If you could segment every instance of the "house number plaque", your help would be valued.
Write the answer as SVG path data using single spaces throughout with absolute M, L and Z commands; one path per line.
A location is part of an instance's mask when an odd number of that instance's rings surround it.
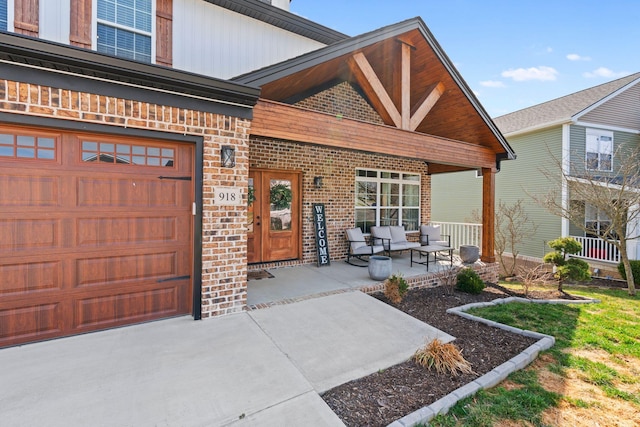
M 313 217 L 315 232 L 317 255 L 317 263 L 318 267 L 330 265 L 330 260 L 328 246 L 328 242 L 326 226 L 325 208 L 323 204 L 313 204 Z
M 236 187 L 216 187 L 215 190 L 215 204 L 223 206 L 238 206 L 243 204 L 242 198 L 241 189 Z

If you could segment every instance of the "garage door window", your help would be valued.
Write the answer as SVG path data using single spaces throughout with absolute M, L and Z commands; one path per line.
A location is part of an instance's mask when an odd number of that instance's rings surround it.
M 55 160 L 55 139 L 50 137 L 40 137 L 27 135 L 5 134 L 0 134 L 0 156 L 26 159 Z
M 125 164 L 166 167 L 173 167 L 175 154 L 174 149 L 170 148 L 107 142 L 84 141 L 82 144 L 82 159 L 86 162 L 95 162 L 117 164 Z

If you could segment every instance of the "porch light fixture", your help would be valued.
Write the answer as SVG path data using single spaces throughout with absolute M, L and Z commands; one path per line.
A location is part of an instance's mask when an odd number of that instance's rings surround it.
M 321 189 L 323 185 L 323 177 L 321 176 L 316 176 L 313 181 L 316 189 Z
M 235 161 L 235 148 L 232 146 L 222 146 L 221 151 L 221 166 L 227 168 L 231 168 L 235 167 L 236 162 Z

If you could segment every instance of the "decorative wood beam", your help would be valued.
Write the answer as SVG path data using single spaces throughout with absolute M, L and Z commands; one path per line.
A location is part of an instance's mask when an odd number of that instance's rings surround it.
M 351 57 L 348 62 L 349 66 L 357 81 L 371 101 L 374 106 L 385 122 L 393 123 L 397 127 L 402 127 L 402 118 L 400 113 L 373 69 L 363 53 L 359 52 Z
M 402 42 L 401 47 L 402 56 L 401 57 L 401 111 L 402 123 L 401 128 L 406 130 L 410 128 L 410 123 L 412 122 L 411 113 L 410 97 L 411 93 L 410 89 L 411 87 L 411 75 L 410 62 L 411 46 L 410 46 Z
M 425 95 L 417 104 L 415 111 L 411 117 L 410 126 L 406 128 L 414 132 L 420 124 L 431 110 L 435 104 L 444 92 L 445 88 L 443 83 L 439 82 L 436 86 L 430 93 Z
M 486 168 L 495 168 L 496 154 L 493 150 L 487 147 L 425 134 L 402 130 L 389 126 L 381 126 L 303 109 L 272 101 L 260 99 L 254 108 L 250 134 L 256 135 L 346 149 L 357 150 L 409 158 L 441 164 L 453 165 L 471 169 Z
M 497 171 L 494 166 L 493 168 L 482 168 L 483 183 L 482 200 L 482 261 L 488 263 L 496 262 L 494 241 L 495 237 L 495 176 Z
M 428 173 L 431 175 L 444 173 L 457 172 L 473 170 L 475 169 L 473 168 L 458 166 L 446 165 L 442 164 L 429 163 L 428 168 Z

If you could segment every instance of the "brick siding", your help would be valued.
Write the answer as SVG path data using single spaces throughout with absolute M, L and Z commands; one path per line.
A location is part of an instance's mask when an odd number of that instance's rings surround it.
M 251 168 L 257 168 L 302 171 L 302 263 L 316 263 L 316 253 L 314 231 L 312 216 L 312 204 L 317 203 L 325 203 L 329 248 L 331 260 L 346 259 L 347 245 L 344 231 L 355 226 L 355 168 L 380 169 L 421 174 L 421 223 L 428 223 L 430 212 L 430 177 L 427 173 L 427 166 L 424 162 L 411 159 L 379 155 L 352 150 L 346 150 L 252 136 L 249 151 L 249 163 Z M 313 180 L 315 176 L 323 176 L 323 186 L 320 190 L 314 187 Z
M 0 111 L 10 113 L 114 126 L 149 130 L 167 133 L 198 135 L 204 137 L 204 160 L 202 260 L 202 318 L 241 311 L 246 305 L 247 270 L 246 263 L 246 206 L 221 207 L 214 203 L 214 189 L 218 186 L 239 186 L 246 195 L 248 176 L 248 140 L 250 121 L 242 119 L 210 113 L 136 101 L 10 81 L 0 79 Z M 223 144 L 236 147 L 236 168 L 220 168 L 220 148 Z
M 295 103 L 294 106 L 352 119 L 371 123 L 375 124 L 384 125 L 384 123 L 379 115 L 367 101 L 354 89 L 349 82 L 341 82 L 330 88 Z

